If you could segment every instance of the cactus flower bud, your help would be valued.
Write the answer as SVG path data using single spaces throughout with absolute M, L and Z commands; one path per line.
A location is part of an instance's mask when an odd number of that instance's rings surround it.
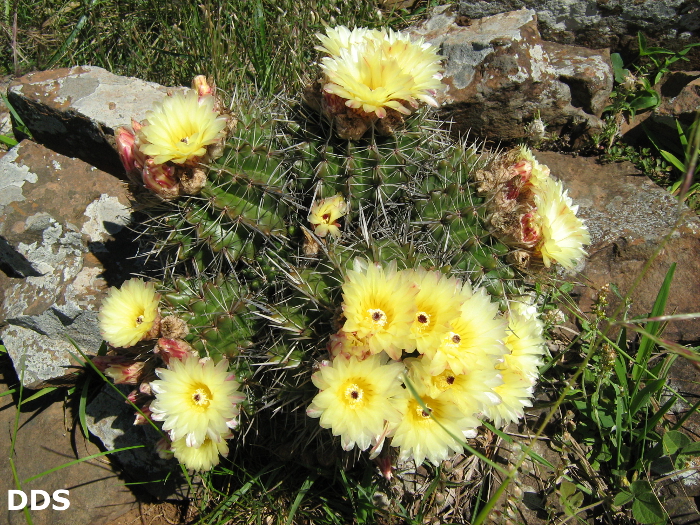
M 191 356 L 198 357 L 197 352 L 186 342 L 180 339 L 176 339 L 160 338 L 157 342 L 154 352 L 160 355 L 166 365 L 170 363 L 171 359 L 183 360 Z
M 196 90 L 200 98 L 209 95 L 213 95 L 214 90 L 212 86 L 208 82 L 206 76 L 202 75 L 198 75 L 193 78 L 192 84 L 192 88 Z
M 104 374 L 112 379 L 115 384 L 136 384 L 140 383 L 142 373 L 146 362 L 130 360 L 132 361 L 121 364 L 112 364 L 105 369 Z
M 145 165 L 142 171 L 143 182 L 146 187 L 164 199 L 168 200 L 178 197 L 180 193 L 179 182 L 176 176 L 176 171 L 174 166 L 166 164 L 158 164 L 151 158 L 147 158 Z

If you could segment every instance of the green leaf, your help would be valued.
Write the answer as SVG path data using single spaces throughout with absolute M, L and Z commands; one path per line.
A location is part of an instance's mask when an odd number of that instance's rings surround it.
M 621 507 L 630 502 L 634 500 L 634 495 L 626 491 L 621 491 L 614 497 L 613 501 L 613 505 Z
M 665 521 L 665 513 L 656 495 L 651 491 L 637 495 L 632 504 L 632 512 L 635 519 L 642 525 L 653 525 L 661 523 Z
M 624 63 L 622 58 L 619 53 L 612 53 L 610 56 L 614 71 L 614 75 L 615 81 L 621 84 L 625 81 L 626 76 L 629 74 L 629 70 L 624 68 Z
M 692 442 L 684 446 L 679 452 L 680 455 L 691 455 L 695 456 L 700 455 L 700 441 L 695 441 L 697 442 Z
M 87 424 L 86 419 L 86 409 L 88 390 L 92 375 L 86 374 L 86 380 L 84 381 L 79 401 L 78 411 L 80 424 L 84 435 L 86 439 L 89 439 L 89 433 Z
M 630 403 L 629 410 L 629 417 L 633 417 L 639 410 L 644 408 L 648 405 L 651 395 L 661 390 L 665 384 L 665 379 L 658 379 L 648 383 L 641 391 L 637 392 Z
M 4 144 L 9 147 L 13 147 L 17 145 L 19 143 L 14 139 L 6 135 L 0 135 L 0 143 Z
M 691 439 L 680 431 L 670 430 L 663 435 L 663 448 L 665 456 L 675 454 L 679 450 L 691 443 Z

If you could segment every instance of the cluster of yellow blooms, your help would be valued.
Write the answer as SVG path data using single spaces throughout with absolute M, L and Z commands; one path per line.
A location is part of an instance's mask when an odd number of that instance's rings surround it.
M 130 279 L 120 289 L 111 288 L 100 309 L 98 317 L 103 338 L 114 348 L 127 348 L 145 340 L 159 338 L 153 352 L 159 355 L 168 367 L 154 369 L 144 361 L 135 359 L 133 354 L 100 356 L 93 358 L 93 363 L 117 383 L 140 385 L 128 398 L 133 402 L 138 401 L 141 406 L 141 413 L 155 421 L 163 421 L 163 431 L 169 432 L 164 446 L 186 467 L 196 470 L 209 470 L 219 462 L 219 455 L 228 453 L 227 439 L 231 437 L 231 429 L 236 428 L 240 405 L 246 397 L 238 391 L 239 384 L 228 370 L 228 361 L 223 359 L 216 364 L 209 358 L 200 359 L 188 344 L 165 333 L 158 309 L 159 297 L 152 283 L 147 283 L 139 279 Z M 147 423 L 140 413 L 136 420 L 137 425 Z M 152 371 L 160 379 L 155 380 Z
M 321 68 L 325 76 L 324 91 L 344 99 L 346 107 L 360 109 L 366 113 L 373 113 L 379 118 L 385 118 L 389 107 L 405 115 L 412 113 L 408 106 L 416 109 L 421 101 L 434 106 L 438 105 L 434 97 L 441 86 L 441 58 L 433 45 L 420 40 L 412 41 L 407 34 L 390 30 L 371 30 L 364 28 L 347 29 L 344 25 L 333 28 L 327 28 L 326 35 L 316 34 L 322 44 L 317 49 L 328 54 L 321 61 Z
M 332 361 L 324 362 L 311 379 L 319 391 L 307 411 L 308 416 L 320 418 L 320 425 L 339 437 L 345 451 L 355 447 L 378 454 L 386 437 L 391 437 L 391 445 L 400 448 L 400 461 L 412 458 L 419 464 L 426 458 L 436 464 L 462 449 L 459 437 L 474 437 L 481 419 L 490 418 L 498 425 L 516 421 L 524 415 L 524 407 L 531 406 L 531 397 L 544 352 L 543 327 L 535 307 L 526 303 L 512 302 L 507 316 L 500 315 L 497 306 L 483 289 L 474 289 L 467 283 L 434 271 L 419 269 L 396 271 L 394 264 L 383 266 L 358 260 L 343 284 L 343 312 L 345 321 L 340 331 L 331 338 Z

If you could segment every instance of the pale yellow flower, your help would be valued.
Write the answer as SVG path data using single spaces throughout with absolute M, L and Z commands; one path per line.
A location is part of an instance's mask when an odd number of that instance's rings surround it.
M 443 337 L 439 346 L 426 350 L 425 355 L 431 359 L 430 375 L 438 375 L 448 368 L 457 374 L 467 373 L 475 360 L 480 358 L 484 354 L 497 357 L 504 355 L 507 351 L 503 343 L 506 336 L 506 324 L 504 319 L 499 316 L 497 303 L 491 302 L 491 298 L 484 289 L 478 289 L 462 303 L 459 317 L 451 321 L 449 329 Z M 463 295 L 468 297 L 469 285 L 465 282 Z
M 543 335 L 544 324 L 540 319 L 536 307 L 522 302 L 511 302 L 509 306 L 508 323 L 508 335 L 504 342 L 512 357 L 509 363 L 509 367 L 515 367 L 527 377 L 535 380 L 538 376 L 538 369 L 543 363 L 542 358 L 545 352 L 545 343 Z
M 465 418 L 469 418 L 474 427 L 480 424 L 476 416 L 488 407 L 499 403 L 500 399 L 494 389 L 503 383 L 501 376 L 495 368 L 497 361 L 495 357 L 485 354 L 474 360 L 469 370 L 463 374 L 455 374 L 449 367 L 437 375 L 431 375 L 429 371 L 431 367 L 430 360 L 425 357 L 410 359 L 405 361 L 409 371 L 409 376 L 414 384 L 423 384 L 426 394 L 434 398 L 440 396 L 440 399 L 453 403 L 460 411 Z
M 474 418 L 465 418 L 456 406 L 441 396 L 434 397 L 428 396 L 423 385 L 419 383 L 414 385 L 417 393 L 422 401 L 424 408 L 412 394 L 408 388 L 403 391 L 401 410 L 403 417 L 393 434 L 391 445 L 400 448 L 399 462 L 413 458 L 418 466 L 426 459 L 436 465 L 449 457 L 451 452 L 458 453 L 464 450 L 461 441 L 466 432 L 472 432 L 474 428 Z
M 462 284 L 454 277 L 450 278 L 439 272 L 418 269 L 401 272 L 404 277 L 418 286 L 419 291 L 415 298 L 416 312 L 411 328 L 411 333 L 415 343 L 405 349 L 408 351 L 417 349 L 419 353 L 423 354 L 440 345 L 442 339 L 447 332 L 451 321 L 460 315 Z
M 413 43 L 407 35 L 391 31 L 348 30 L 344 27 L 327 31 L 327 37 L 319 36 L 323 44 L 320 49 L 331 54 L 321 59 L 321 68 L 325 75 L 324 90 L 345 100 L 348 107 L 360 109 L 366 113 L 373 113 L 380 118 L 386 117 L 386 107 L 404 114 L 412 113 L 405 104 L 415 108 L 419 100 L 437 106 L 434 96 L 441 85 L 441 58 L 437 53 L 435 47 L 420 40 Z
M 146 114 L 147 123 L 138 131 L 141 152 L 153 158 L 154 164 L 163 164 L 169 161 L 178 164 L 194 161 L 205 155 L 208 146 L 223 139 L 226 119 L 218 115 L 214 109 L 215 100 L 213 96 L 198 97 L 196 91 L 191 91 L 184 95 L 178 93 L 165 99 L 162 104 Z
M 550 178 L 550 171 L 549 167 L 537 161 L 529 148 L 523 145 L 520 150 L 519 160 L 524 160 L 530 164 L 531 168 L 531 172 L 528 181 L 531 185 L 537 186 L 546 180 Z
M 501 400 L 500 403 L 485 408 L 484 412 L 486 416 L 494 421 L 495 426 L 500 427 L 510 422 L 516 422 L 524 417 L 524 407 L 532 407 L 532 399 L 534 387 L 533 381 L 524 374 L 516 369 L 508 366 L 511 356 L 506 356 L 505 361 L 498 366 L 503 382 L 500 386 L 496 386 L 494 390 Z
M 334 436 L 340 436 L 343 449 L 348 451 L 356 445 L 361 450 L 365 450 L 377 442 L 384 433 L 386 425 L 395 425 L 400 419 L 400 413 L 395 406 L 396 400 L 402 393 L 399 377 L 403 370 L 403 364 L 396 362 L 382 364 L 381 358 L 375 355 L 359 361 L 354 357 L 348 358 L 341 355 L 335 358 L 332 363 L 321 367 L 312 377 L 313 384 L 321 391 L 314 398 L 306 413 L 311 417 L 320 418 L 321 427 L 330 428 Z
M 403 349 L 411 346 L 411 327 L 415 317 L 416 308 L 414 299 L 419 290 L 416 285 L 408 282 L 396 271 L 394 262 L 385 269 L 380 264 L 369 263 L 366 269 L 362 270 L 362 263 L 356 260 L 355 269 L 347 272 L 346 281 L 343 286 L 343 312 L 346 319 L 342 331 L 353 332 L 357 338 L 366 340 L 373 355 L 383 351 L 396 360 L 400 359 Z
M 152 419 L 163 422 L 163 429 L 169 432 L 172 441 L 185 438 L 187 446 L 197 447 L 202 445 L 207 437 L 218 442 L 222 436 L 237 425 L 236 417 L 239 413 L 239 405 L 246 397 L 238 391 L 239 384 L 228 371 L 228 363 L 224 358 L 216 366 L 211 359 L 199 359 L 190 356 L 182 360 L 170 359 L 169 369 L 157 369 L 156 373 L 160 379 L 149 383 L 157 398 L 151 405 Z
M 220 462 L 220 455 L 226 455 L 229 449 L 226 439 L 223 438 L 218 441 L 206 437 L 203 443 L 198 447 L 187 446 L 185 438 L 181 438 L 172 442 L 170 446 L 171 450 L 178 461 L 183 464 L 186 468 L 199 471 L 208 471 Z
M 114 288 L 110 289 L 100 308 L 98 316 L 100 331 L 103 338 L 111 345 L 117 347 L 129 347 L 134 345 L 144 338 L 151 330 L 158 317 L 158 309 L 159 297 L 152 283 L 147 283 L 140 279 L 131 279 L 123 284 L 120 289 Z
M 534 202 L 536 207 L 534 220 L 538 224 L 542 239 L 534 250 L 541 256 L 545 266 L 550 267 L 553 262 L 560 263 L 565 269 L 573 269 L 578 259 L 583 258 L 586 254 L 583 246 L 591 243 L 589 232 L 581 219 L 576 216 L 578 205 L 573 205 L 571 200 L 560 181 L 548 178 L 534 187 L 535 191 Z
M 335 196 L 319 200 L 312 205 L 309 216 L 309 221 L 312 225 L 314 229 L 314 233 L 319 237 L 324 237 L 329 234 L 335 237 L 341 237 L 340 224 L 336 221 L 347 213 L 347 203 L 341 195 L 335 195 Z

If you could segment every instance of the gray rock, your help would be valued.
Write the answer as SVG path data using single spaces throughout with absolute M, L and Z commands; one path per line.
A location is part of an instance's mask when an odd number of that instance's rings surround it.
M 131 222 L 130 198 L 125 184 L 111 176 L 78 160 L 65 157 L 29 141 L 24 141 L 0 159 L 0 267 L 4 273 L 0 306 L 1 337 L 26 388 L 39 388 L 47 384 L 66 384 L 76 362 L 70 354 L 77 354 L 71 339 L 87 354 L 95 354 L 101 343 L 97 322 L 97 310 L 108 286 L 119 284 L 134 268 L 125 260 L 135 249 L 124 226 Z
M 468 0 L 462 0 L 459 5 L 459 14 L 474 19 L 516 9 L 526 8 L 536 10 L 545 37 L 568 43 L 577 43 L 595 33 L 595 38 L 600 47 L 607 47 L 615 44 L 622 37 L 636 34 L 637 30 L 641 30 L 651 35 L 658 35 L 676 39 L 684 33 L 700 30 L 700 6 L 683 0 Z
M 432 17 L 411 30 L 414 35 L 423 37 L 440 48 L 442 55 L 446 57 L 444 81 L 446 88 L 439 98 L 445 115 L 454 119 L 454 130 L 464 133 L 470 131 L 479 137 L 500 140 L 514 140 L 526 137 L 526 127 L 539 114 L 551 133 L 572 127 L 589 132 L 600 130 L 602 123 L 600 117 L 613 87 L 613 74 L 607 50 L 597 51 L 543 41 L 538 30 L 536 14 L 531 10 L 514 11 L 480 19 L 466 26 L 460 25 L 457 15 L 446 7 L 435 11 Z
M 87 66 L 68 68 L 32 73 L 12 81 L 8 89 L 8 99 L 29 129 L 36 141 L 64 155 L 79 158 L 107 172 L 120 176 L 125 176 L 114 146 L 114 131 L 121 125 L 130 124 L 132 117 L 140 121 L 156 102 L 161 101 L 168 91 L 176 91 L 183 88 L 170 89 L 134 78 L 115 75 L 99 67 Z

